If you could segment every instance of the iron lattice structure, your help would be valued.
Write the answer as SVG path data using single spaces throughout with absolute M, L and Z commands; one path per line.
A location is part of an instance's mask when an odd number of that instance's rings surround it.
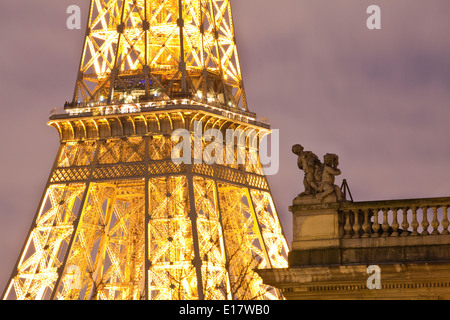
M 235 42 L 229 1 L 207 0 L 147 0 L 123 1 L 92 0 L 83 52 L 73 101 L 65 104 L 65 113 L 52 115 L 48 124 L 58 129 L 61 143 L 37 211 L 24 245 L 3 295 L 3 299 L 278 299 L 283 297 L 278 290 L 264 284 L 254 269 L 286 267 L 288 248 L 265 175 L 258 157 L 254 160 L 259 147 L 252 140 L 270 133 L 269 125 L 257 119 L 255 114 L 247 110 Z M 255 133 L 247 136 L 244 147 L 245 161 L 240 161 L 238 147 L 221 142 L 219 153 L 234 155 L 234 159 L 225 163 L 200 162 L 178 163 L 172 160 L 172 150 L 177 142 L 171 135 L 177 129 L 188 130 L 193 147 L 197 143 L 194 125 L 199 123 L 202 131 L 217 129 L 224 133 L 229 129 Z M 200 147 L 203 153 L 211 142 L 201 139 Z
M 150 98 L 169 99 L 189 96 L 204 102 L 218 101 L 222 104 L 247 110 L 247 106 L 236 45 L 231 9 L 230 0 L 92 0 L 86 36 L 73 100 L 73 104 L 82 105 L 105 100 L 109 103 L 120 101 L 142 101 Z

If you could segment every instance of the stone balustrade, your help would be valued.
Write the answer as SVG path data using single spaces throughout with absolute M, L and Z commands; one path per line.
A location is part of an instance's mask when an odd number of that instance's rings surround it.
M 400 237 L 436 235 L 442 235 L 449 234 L 449 222 L 448 213 L 450 205 L 450 197 L 443 198 L 431 198 L 379 201 L 355 202 L 350 202 L 344 203 L 339 206 L 340 234 L 343 239 L 354 238 Z
M 449 216 L 450 197 L 358 202 L 348 201 L 337 201 L 331 196 L 320 201 L 314 197 L 302 195 L 294 199 L 289 209 L 293 215 L 293 241 L 288 255 L 289 267 L 282 269 L 262 269 L 257 271 L 265 283 L 281 289 L 286 298 L 290 300 L 305 299 L 415 299 L 450 299 L 450 250 Z M 371 274 L 368 270 L 370 266 L 377 266 L 380 277 L 380 287 L 374 290 L 368 286 Z

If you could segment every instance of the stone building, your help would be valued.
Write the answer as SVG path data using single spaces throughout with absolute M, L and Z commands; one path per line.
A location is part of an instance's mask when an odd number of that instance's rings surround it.
M 314 299 L 450 299 L 450 241 L 448 211 L 450 204 L 450 198 L 437 198 L 355 202 L 339 188 L 335 188 L 324 197 L 319 196 L 331 188 L 320 187 L 320 172 L 325 172 L 326 160 L 323 165 L 312 157 L 313 161 L 305 162 L 303 149 L 299 156 L 299 168 L 305 171 L 305 191 L 297 197 L 289 208 L 293 215 L 293 239 L 288 258 L 290 267 L 282 269 L 268 269 L 258 270 L 265 283 L 279 288 L 287 300 Z M 336 163 L 334 167 L 336 174 L 340 174 Z M 310 167 L 316 167 L 315 171 Z

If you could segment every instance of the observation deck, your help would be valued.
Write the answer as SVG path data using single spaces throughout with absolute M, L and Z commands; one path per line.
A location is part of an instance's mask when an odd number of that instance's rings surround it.
M 270 133 L 270 125 L 267 119 L 257 117 L 255 113 L 213 102 L 205 103 L 190 99 L 174 99 L 172 100 L 165 100 L 131 103 L 118 103 L 108 104 L 104 102 L 96 102 L 73 104 L 66 103 L 65 110 L 61 113 L 54 111 L 49 120 L 48 125 L 55 127 L 58 131 L 62 142 L 105 138 L 139 136 L 150 134 L 170 134 L 175 130 L 180 128 L 192 130 L 194 121 L 202 121 L 204 129 L 211 128 L 226 129 L 231 126 L 245 130 L 253 129 L 265 134 Z

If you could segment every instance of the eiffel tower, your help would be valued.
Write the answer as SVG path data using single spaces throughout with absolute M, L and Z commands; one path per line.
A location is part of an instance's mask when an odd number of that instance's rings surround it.
M 245 140 L 245 162 L 239 162 L 237 146 L 220 145 L 221 152 L 234 155 L 232 163 L 180 162 L 172 160 L 172 152 L 177 142 L 171 135 L 178 129 L 186 129 L 195 144 L 194 124 L 200 124 L 203 131 L 210 129 L 252 131 L 259 137 L 270 133 L 270 125 L 248 110 L 236 45 L 230 0 L 91 0 L 85 38 L 73 98 L 64 104 L 64 110 L 51 116 L 48 124 L 59 132 L 60 146 L 36 213 L 23 247 L 3 294 L 3 299 L 37 300 L 72 299 L 124 300 L 283 299 L 279 290 L 264 284 L 254 269 L 287 267 L 287 246 L 261 161 L 248 161 L 258 148 L 249 139 Z M 209 145 L 205 138 L 199 143 L 203 151 Z

